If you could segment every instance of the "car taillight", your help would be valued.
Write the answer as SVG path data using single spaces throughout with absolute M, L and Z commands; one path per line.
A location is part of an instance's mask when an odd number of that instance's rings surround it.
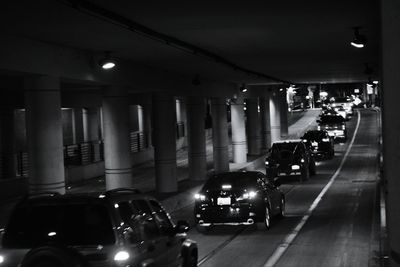
M 342 125 L 342 129 L 345 130 L 346 128 L 346 126 L 344 125 Z

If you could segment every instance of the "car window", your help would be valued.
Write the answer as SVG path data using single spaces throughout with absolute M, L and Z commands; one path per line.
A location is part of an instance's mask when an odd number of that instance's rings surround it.
M 65 245 L 107 245 L 115 243 L 115 238 L 112 225 L 108 211 L 106 206 L 102 205 L 87 204 L 86 204 L 36 205 L 29 205 L 18 207 L 11 217 L 3 239 L 3 247 L 23 248 L 36 247 L 48 243 L 59 243 Z
M 160 205 L 159 203 L 153 200 L 149 201 L 151 207 L 153 210 L 153 215 L 157 224 L 158 224 L 163 235 L 167 235 L 172 232 L 170 231 L 173 229 L 173 225 L 168 215 Z

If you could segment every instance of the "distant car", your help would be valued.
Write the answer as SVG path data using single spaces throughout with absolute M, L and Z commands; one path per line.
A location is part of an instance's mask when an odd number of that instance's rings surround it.
M 328 115 L 324 116 L 321 116 L 317 121 L 318 124 L 317 129 L 320 130 L 326 130 L 330 136 L 334 138 L 334 140 L 346 141 L 347 139 L 347 130 L 345 121 L 343 117 L 339 115 Z
M 284 195 L 273 182 L 268 180 L 266 176 L 262 172 L 252 171 L 241 172 L 227 172 L 216 174 L 209 178 L 201 190 L 195 196 L 195 205 L 194 212 L 195 220 L 200 231 L 206 230 L 210 225 L 227 224 L 249 224 L 260 223 L 268 229 L 271 224 L 271 220 L 273 216 L 278 216 L 283 217 L 285 210 L 285 200 Z
M 301 138 L 306 145 L 308 147 L 309 147 L 313 154 L 315 159 L 332 159 L 334 156 L 334 143 L 333 138 L 329 136 L 328 132 L 325 130 L 308 130 Z
M 280 177 L 287 176 L 299 176 L 301 181 L 308 180 L 310 176 L 316 174 L 316 169 L 315 160 L 309 148 L 300 140 L 290 140 L 275 142 L 272 146 L 265 161 L 266 172 L 267 176 L 271 179 L 276 179 Z
M 335 108 L 334 106 L 334 110 L 338 113 L 337 114 L 341 116 L 346 120 L 348 120 L 350 116 L 344 108 L 343 106 L 336 106 Z
M 197 266 L 197 244 L 186 237 L 188 222 L 180 221 L 175 225 L 157 200 L 131 189 L 119 189 L 101 193 L 79 194 L 44 194 L 27 197 L 17 204 L 13 212 L 2 236 L 2 245 L 0 251 L 0 267 L 68 267 L 89 266 L 93 267 L 116 266 Z
M 350 97 L 336 97 L 335 96 L 334 101 L 331 105 L 335 108 L 336 107 L 342 106 L 348 115 L 352 116 L 353 114 L 353 107 L 354 105 Z

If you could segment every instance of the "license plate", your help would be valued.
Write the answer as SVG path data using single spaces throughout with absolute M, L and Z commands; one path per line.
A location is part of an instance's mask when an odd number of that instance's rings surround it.
M 231 198 L 217 198 L 217 205 L 231 205 Z
M 317 147 L 318 146 L 318 142 L 312 142 L 312 146 Z

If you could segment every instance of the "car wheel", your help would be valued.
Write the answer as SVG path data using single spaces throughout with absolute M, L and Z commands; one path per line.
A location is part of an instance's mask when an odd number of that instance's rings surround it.
M 303 167 L 302 172 L 301 170 L 300 181 L 301 182 L 308 180 L 310 175 L 309 168 L 307 167 Z
M 183 267 L 196 267 L 198 263 L 198 254 L 197 250 L 193 249 L 192 252 L 184 257 Z
M 310 163 L 310 169 L 309 171 L 310 175 L 315 175 L 316 173 L 316 166 L 315 161 L 312 161 L 312 163 Z
M 282 196 L 280 206 L 280 210 L 279 217 L 282 218 L 285 216 L 285 200 Z
M 271 223 L 271 215 L 269 207 L 266 204 L 264 216 L 264 222 L 263 220 L 264 227 L 268 230 L 270 229 Z
M 24 258 L 21 264 L 21 267 L 80 267 L 84 266 L 83 263 L 78 254 L 71 250 L 70 249 L 50 246 L 44 246 L 42 247 L 34 248 L 29 251 Z
M 201 225 L 197 224 L 196 227 L 196 228 L 199 233 L 203 233 L 204 234 L 208 232 L 212 227 L 213 226 L 212 224 L 210 225 L 204 226 L 206 225 Z

